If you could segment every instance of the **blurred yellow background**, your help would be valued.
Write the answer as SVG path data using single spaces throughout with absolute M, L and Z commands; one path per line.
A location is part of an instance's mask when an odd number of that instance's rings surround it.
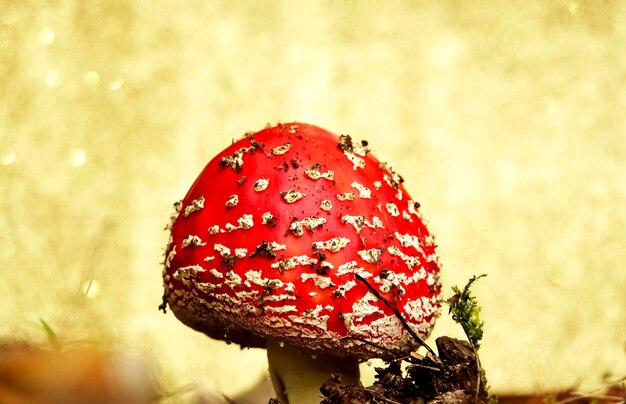
M 619 1 L 340 1 L 201 1 L 41 0 L 0 2 L 0 339 L 46 340 L 38 321 L 42 317 L 66 340 L 87 340 L 107 349 L 124 350 L 153 360 L 160 381 L 169 392 L 196 382 L 232 395 L 255 384 L 265 371 L 265 353 L 258 350 L 244 351 L 204 337 L 156 310 L 161 300 L 161 256 L 171 204 L 182 197 L 208 160 L 246 131 L 260 129 L 268 122 L 299 120 L 368 140 L 380 158 L 393 162 L 436 233 L 443 264 L 446 295 L 454 284 L 463 285 L 472 274 L 489 274 L 475 286 L 486 324 L 482 360 L 495 393 L 545 391 L 576 386 L 592 388 L 626 374 L 626 20 L 626 3 Z M 459 328 L 443 316 L 433 335 L 461 335 Z

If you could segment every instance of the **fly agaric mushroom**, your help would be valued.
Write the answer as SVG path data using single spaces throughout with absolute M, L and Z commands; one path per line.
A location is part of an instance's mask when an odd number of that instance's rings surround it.
M 319 386 L 333 373 L 341 373 L 345 381 L 358 384 L 358 362 L 369 358 L 408 354 L 416 348 L 417 342 L 400 322 L 398 313 L 420 337 L 427 337 L 440 310 L 439 264 L 433 239 L 419 210 L 419 204 L 411 199 L 403 187 L 403 179 L 386 164 L 378 161 L 369 151 L 367 142 L 355 142 L 348 136 L 338 136 L 318 127 L 301 123 L 290 123 L 269 127 L 236 141 L 208 163 L 180 204 L 176 204 L 177 212 L 172 218 L 170 242 L 165 253 L 163 310 L 167 303 L 178 319 L 188 326 L 213 338 L 237 343 L 244 347 L 266 347 L 274 386 L 281 401 L 293 404 L 314 402 L 319 395 Z M 395 304 L 396 314 L 380 297 Z

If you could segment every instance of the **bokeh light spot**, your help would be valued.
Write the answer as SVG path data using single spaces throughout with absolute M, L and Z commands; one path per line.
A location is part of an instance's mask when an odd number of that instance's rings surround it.
M 47 26 L 41 29 L 39 35 L 39 43 L 43 46 L 47 46 L 51 45 L 54 41 L 56 36 L 54 30 Z
M 87 159 L 87 155 L 85 151 L 79 148 L 75 149 L 74 149 L 70 152 L 69 163 L 71 167 L 77 168 L 81 167 L 86 163 Z
M 107 88 L 111 91 L 116 91 L 123 87 L 124 81 L 123 79 L 120 79 L 110 82 Z
M 93 71 L 86 71 L 82 76 L 82 80 L 85 85 L 91 88 L 96 88 L 100 86 L 101 82 L 101 78 L 100 76 L 97 72 Z
M 0 164 L 6 166 L 10 165 L 14 163 L 16 159 L 16 155 L 14 150 L 10 148 L 5 148 L 7 149 L 0 149 Z
M 61 84 L 61 73 L 57 70 L 51 70 L 47 72 L 45 80 L 45 84 L 49 87 L 56 88 L 54 87 L 59 87 Z

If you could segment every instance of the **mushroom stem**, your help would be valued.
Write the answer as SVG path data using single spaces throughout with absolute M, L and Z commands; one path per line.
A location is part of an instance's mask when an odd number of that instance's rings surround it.
M 360 385 L 360 375 L 357 359 L 350 357 L 337 357 L 323 354 L 319 354 L 314 356 L 295 347 L 285 344 L 281 344 L 271 339 L 267 339 L 266 343 L 271 380 L 278 399 L 283 404 L 304 404 L 319 403 L 322 398 L 320 391 L 321 385 L 329 379 L 332 374 L 340 375 L 342 382 L 356 385 Z

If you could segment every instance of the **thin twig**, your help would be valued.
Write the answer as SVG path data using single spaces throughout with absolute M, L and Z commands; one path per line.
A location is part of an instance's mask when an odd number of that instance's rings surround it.
M 419 345 L 424 347 L 434 358 L 438 358 L 434 351 L 430 348 L 418 334 L 413 331 L 401 314 L 395 305 L 385 298 L 375 289 L 359 274 L 355 274 L 356 279 L 363 283 L 374 296 L 381 300 L 388 307 L 392 310 L 394 314 L 400 321 L 403 326 L 412 337 L 417 341 Z
M 418 367 L 434 371 L 439 372 L 443 371 L 442 370 L 442 369 L 436 367 L 425 365 L 419 363 L 411 362 L 409 361 L 413 367 Z

